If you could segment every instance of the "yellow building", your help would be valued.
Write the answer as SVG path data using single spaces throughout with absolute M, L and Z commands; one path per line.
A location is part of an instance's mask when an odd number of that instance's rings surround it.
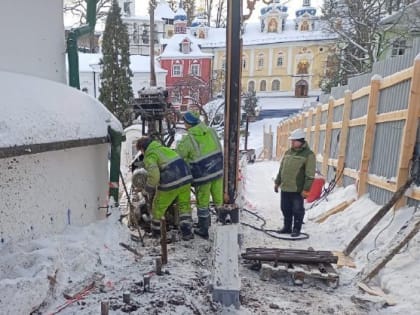
M 289 19 L 288 8 L 276 1 L 260 10 L 260 22 L 244 24 L 242 64 L 242 91 L 271 92 L 289 92 L 297 96 L 307 96 L 309 91 L 320 90 L 319 86 L 321 78 L 325 74 L 328 55 L 334 52 L 336 35 L 322 31 L 322 22 L 316 15 L 316 9 L 310 6 L 310 0 L 303 0 L 303 6 L 294 13 L 294 20 Z M 224 89 L 224 77 L 226 46 L 225 38 L 226 29 L 209 27 L 200 19 L 195 19 L 190 28 L 190 32 L 197 37 L 203 52 L 210 52 L 214 54 L 213 67 L 213 83 L 214 93 Z

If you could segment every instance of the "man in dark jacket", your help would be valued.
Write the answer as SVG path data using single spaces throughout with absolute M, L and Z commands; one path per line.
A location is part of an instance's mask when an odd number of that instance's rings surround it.
M 182 158 L 174 151 L 166 147 L 149 137 L 142 137 L 136 142 L 137 149 L 141 151 L 144 155 L 145 170 L 147 171 L 146 191 L 153 200 L 152 205 L 152 236 L 160 236 L 160 220 L 165 214 L 168 207 L 176 200 L 179 208 L 180 218 L 180 227 L 183 239 L 186 240 L 193 238 L 192 229 L 192 222 L 190 202 L 190 191 L 192 176 L 188 166 Z
M 274 189 L 277 194 L 279 186 L 281 190 L 281 208 L 284 218 L 284 227 L 278 232 L 286 234 L 291 233 L 291 237 L 299 237 L 305 212 L 304 205 L 304 199 L 308 196 L 315 174 L 315 155 L 310 149 L 305 139 L 305 132 L 301 129 L 296 129 L 291 134 L 289 138 L 291 141 L 291 148 L 285 154 L 281 162 L 278 174 L 275 180 L 275 184 Z

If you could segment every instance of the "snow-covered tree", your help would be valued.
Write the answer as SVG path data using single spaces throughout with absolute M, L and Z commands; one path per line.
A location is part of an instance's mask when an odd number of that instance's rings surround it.
M 337 64 L 336 70 L 333 77 L 328 78 L 326 75 L 321 81 L 321 87 L 325 92 L 336 83 L 346 84 L 348 77 L 359 74 L 370 72 L 374 63 L 381 57 L 384 52 L 389 50 L 395 43 L 395 38 L 403 39 L 408 37 L 407 31 L 396 27 L 401 23 L 402 19 L 395 19 L 392 23 L 384 24 L 383 20 L 389 13 L 395 9 L 402 11 L 406 9 L 406 4 L 411 1 L 374 0 L 324 0 L 323 11 L 323 19 L 327 24 L 327 30 L 337 34 L 338 38 L 335 51 L 333 55 Z M 387 36 L 392 29 L 394 36 Z
M 100 93 L 99 100 L 122 122 L 123 126 L 128 126 L 131 122 L 131 113 L 129 105 L 133 97 L 133 93 L 131 85 L 131 78 L 133 75 L 130 69 L 129 40 L 127 29 L 121 18 L 121 10 L 117 2 L 113 1 L 109 14 L 107 18 L 104 32 L 102 48 L 103 56 L 99 63 L 102 67 Z

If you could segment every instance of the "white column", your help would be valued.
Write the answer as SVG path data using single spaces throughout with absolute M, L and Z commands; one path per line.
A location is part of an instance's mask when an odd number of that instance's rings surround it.
M 268 75 L 270 76 L 272 75 L 273 61 L 273 48 L 270 48 L 269 51 L 268 66 L 269 66 L 268 69 Z
M 293 75 L 293 70 L 294 58 L 295 56 L 293 54 L 292 48 L 290 45 L 288 49 L 287 60 L 288 60 L 287 71 L 289 76 Z M 293 84 L 294 84 L 293 79 L 291 85 L 293 86 L 289 87 L 289 90 L 294 90 Z
M 2 40 L 2 48 L 0 62 L 0 70 L 22 73 L 64 83 L 66 82 L 65 55 L 66 50 L 63 17 L 63 2 L 55 0 L 31 1 L 24 0 L 2 0 L 0 14 L 0 37 Z
M 254 76 L 254 70 L 255 66 L 254 68 L 255 62 L 254 63 L 255 55 L 255 49 L 252 45 L 251 47 L 252 47 L 250 51 L 250 55 L 249 70 L 249 75 L 250 77 Z

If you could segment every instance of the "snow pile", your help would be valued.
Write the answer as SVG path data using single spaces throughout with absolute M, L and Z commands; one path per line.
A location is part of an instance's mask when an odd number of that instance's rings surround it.
M 78 90 L 59 83 L 30 76 L 8 72 L 0 72 L 0 90 L 2 97 L 0 103 L 0 148 L 5 147 L 56 142 L 80 139 L 85 139 L 108 136 L 108 126 L 122 132 L 122 127 L 119 121 L 99 102 L 95 99 Z

